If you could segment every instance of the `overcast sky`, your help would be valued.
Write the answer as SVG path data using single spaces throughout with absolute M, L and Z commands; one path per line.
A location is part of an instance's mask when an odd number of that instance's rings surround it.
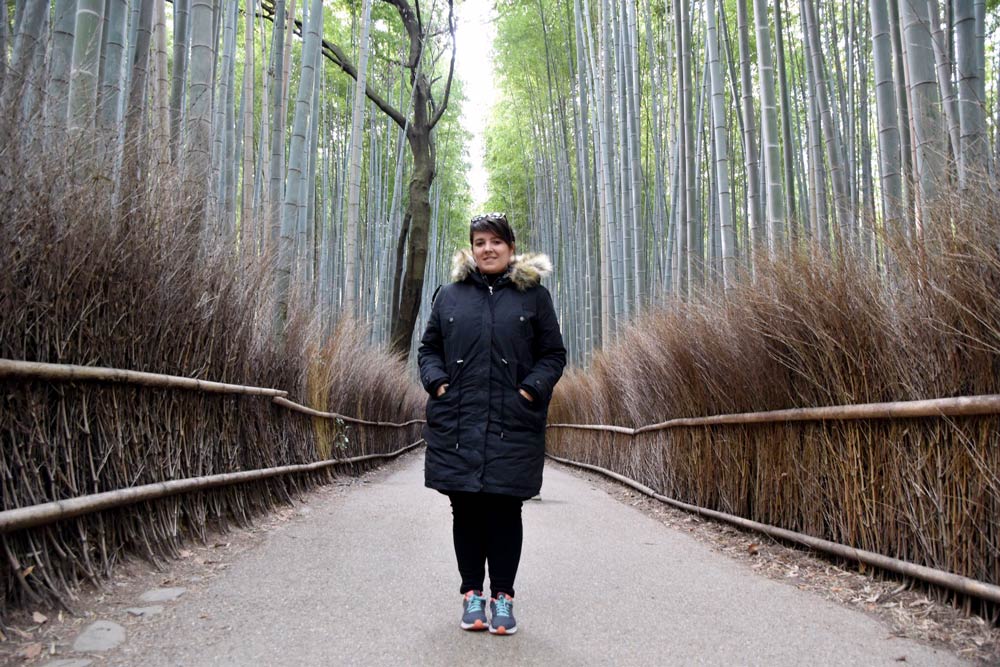
M 456 67 L 458 76 L 462 79 L 467 98 L 461 116 L 461 123 L 473 136 L 469 149 L 469 159 L 471 166 L 469 181 L 473 203 L 473 212 L 479 212 L 486 198 L 486 172 L 483 167 L 484 151 L 483 135 L 490 110 L 495 98 L 491 53 L 495 32 L 491 20 L 493 0 L 465 0 L 455 8 L 458 17 Z

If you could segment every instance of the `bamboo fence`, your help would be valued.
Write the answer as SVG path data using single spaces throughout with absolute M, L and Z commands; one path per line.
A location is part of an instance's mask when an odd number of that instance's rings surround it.
M 630 478 L 602 467 L 548 454 L 549 458 L 565 465 L 593 471 L 622 483 L 658 501 L 691 513 L 801 545 L 842 559 L 858 562 L 929 583 L 956 592 L 1000 604 L 1000 587 L 992 584 L 938 569 L 924 566 L 805 534 L 758 522 L 734 515 L 690 504 L 665 496 Z
M 610 432 L 633 436 L 643 433 L 671 429 L 723 425 L 741 425 L 779 423 L 803 421 L 836 421 L 966 416 L 1000 415 L 1000 393 L 966 397 L 955 397 L 923 400 L 875 403 L 792 409 L 746 413 L 727 414 L 696 418 L 680 418 L 636 428 L 602 425 L 561 423 L 549 424 L 547 428 L 559 428 Z
M 376 454 L 340 459 L 330 459 L 315 462 L 172 480 L 0 511 L 0 534 L 11 532 L 85 514 L 176 494 L 259 480 L 297 472 L 313 472 L 335 466 L 396 457 L 420 444 L 422 439 L 389 454 Z M 84 381 L 122 383 L 154 388 L 187 390 L 196 392 L 270 397 L 276 405 L 313 417 L 376 427 L 405 428 L 425 422 L 421 418 L 400 423 L 366 420 L 331 412 L 319 411 L 287 399 L 288 392 L 271 388 L 222 383 L 170 375 L 111 368 L 0 359 L 0 380 L 13 378 L 54 382 L 79 382 Z
M 1000 394 L 975 396 L 792 409 L 675 419 L 634 428 L 613 425 L 557 423 L 546 426 L 550 429 L 598 431 L 634 437 L 644 433 L 674 429 L 816 421 L 882 420 L 1000 415 Z M 395 457 L 421 444 L 420 440 L 393 452 L 171 480 L 0 511 L 0 534 L 36 527 L 80 515 L 177 494 L 266 479 L 284 474 L 312 472 L 340 465 Z M 649 496 L 683 510 L 783 539 L 844 559 L 856 561 L 994 603 L 1000 603 L 1000 586 L 932 567 L 922 565 L 685 502 L 661 494 L 635 480 L 606 468 L 549 454 L 552 460 L 602 473 Z M 56 382 L 106 382 L 198 392 L 270 397 L 275 405 L 313 417 L 375 427 L 404 428 L 425 422 L 419 418 L 401 423 L 365 420 L 337 413 L 316 410 L 288 399 L 285 391 L 270 388 L 221 383 L 176 376 L 108 368 L 28 362 L 0 358 L 0 378 Z

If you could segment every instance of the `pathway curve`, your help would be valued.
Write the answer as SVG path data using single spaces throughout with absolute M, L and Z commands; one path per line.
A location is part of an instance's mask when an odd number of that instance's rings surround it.
M 461 631 L 457 573 L 450 538 L 450 512 L 446 497 L 422 487 L 423 453 L 415 453 L 377 484 L 359 485 L 343 495 L 320 499 L 303 520 L 289 523 L 271 532 L 259 547 L 237 556 L 229 568 L 201 589 L 182 596 L 163 613 L 135 630 L 124 644 L 107 655 L 106 665 L 255 665 L 867 665 L 965 665 L 950 653 L 894 636 L 878 621 L 785 584 L 759 576 L 743 565 L 621 503 L 565 469 L 547 466 L 541 502 L 525 503 L 525 546 L 518 581 L 518 634 L 507 638 Z

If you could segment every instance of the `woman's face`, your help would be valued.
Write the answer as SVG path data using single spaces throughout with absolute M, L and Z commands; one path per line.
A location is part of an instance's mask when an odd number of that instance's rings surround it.
M 478 268 L 482 273 L 500 273 L 506 270 L 513 254 L 513 248 L 507 244 L 504 240 L 488 231 L 478 231 L 473 233 L 472 245 L 474 257 Z

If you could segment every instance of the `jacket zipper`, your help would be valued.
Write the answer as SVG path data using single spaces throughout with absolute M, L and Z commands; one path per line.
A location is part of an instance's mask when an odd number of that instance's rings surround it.
M 488 354 L 489 364 L 489 377 L 487 385 L 489 391 L 492 391 L 492 356 L 494 343 L 495 327 L 495 307 L 492 297 L 494 293 L 493 287 L 487 280 L 487 285 L 489 293 L 488 302 L 491 316 L 490 339 L 490 346 Z M 484 430 L 483 453 L 485 463 L 485 454 L 486 440 L 489 436 L 489 421 Z M 480 481 L 482 485 L 482 477 L 486 466 L 480 473 Z M 489 418 L 489 410 L 487 410 L 487 421 Z M 501 432 L 503 427 L 501 422 Z
M 459 446 L 461 414 L 462 393 L 459 390 L 456 420 L 456 440 L 455 449 L 458 450 Z M 457 380 L 461 373 L 463 362 L 464 364 L 464 359 L 458 359 L 456 362 L 457 368 L 455 376 L 455 382 L 457 386 Z M 458 388 L 456 385 L 456 391 Z
M 504 438 L 505 409 L 505 398 L 506 392 L 502 390 L 501 395 L 501 404 L 500 427 L 500 439 L 503 440 Z M 507 372 L 509 373 L 509 366 L 508 362 L 505 358 L 501 358 L 502 363 L 508 368 Z

